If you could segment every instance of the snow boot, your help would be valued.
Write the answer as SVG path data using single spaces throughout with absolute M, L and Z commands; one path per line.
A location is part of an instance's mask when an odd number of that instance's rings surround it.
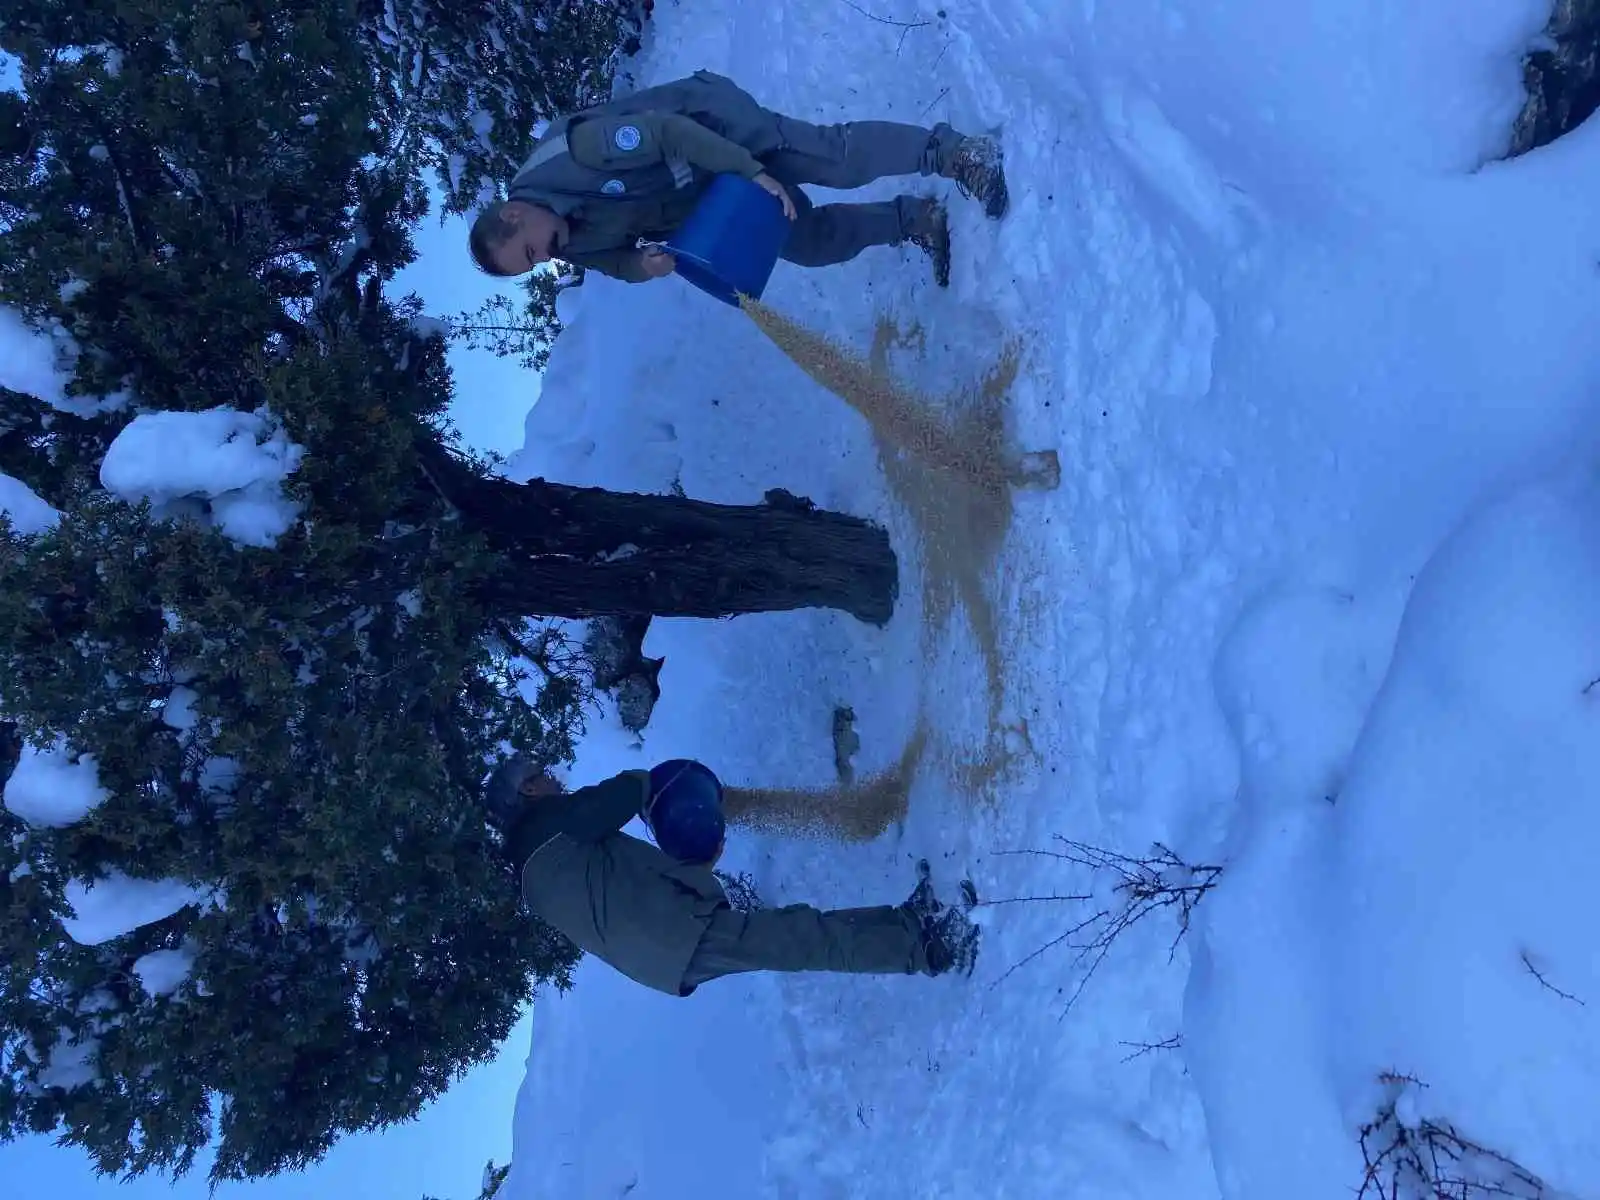
M 951 259 L 950 236 L 947 213 L 942 203 L 932 199 L 919 199 L 907 229 L 906 241 L 924 251 L 931 263 L 936 284 L 942 288 L 948 287 L 950 281 Z
M 901 906 L 925 928 L 930 921 L 936 920 L 943 914 L 945 907 L 935 894 L 931 877 L 931 867 L 927 859 L 921 859 L 917 864 L 918 883 L 910 896 Z
M 951 157 L 944 174 L 954 181 L 963 195 L 982 204 L 989 219 L 1001 219 L 1009 208 L 1009 194 L 1004 172 L 1003 150 L 997 139 L 985 136 L 964 138 Z
M 978 952 L 981 929 L 970 917 L 964 908 L 949 908 L 941 918 L 925 927 L 925 952 L 930 974 L 937 976 L 954 971 L 970 977 L 974 970 Z
M 921 899 L 922 907 L 920 914 L 924 942 L 924 951 L 930 975 L 939 976 L 955 971 L 970 977 L 975 967 L 981 928 L 971 920 L 969 913 L 978 901 L 975 887 L 969 879 L 961 882 L 961 905 L 947 908 L 933 896 L 930 875 L 925 873 L 907 906 L 917 913 L 913 905 Z M 919 863 L 919 873 L 928 870 L 926 861 Z

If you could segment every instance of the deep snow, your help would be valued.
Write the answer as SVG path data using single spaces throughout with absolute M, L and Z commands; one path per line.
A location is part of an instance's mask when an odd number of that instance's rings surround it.
M 1065 946 L 1011 969 L 1088 911 L 1063 901 L 993 907 L 983 959 L 972 982 L 798 978 L 720 981 L 681 1004 L 642 994 L 591 961 L 571 994 L 541 998 L 517 1125 L 512 1197 L 692 1196 L 1349 1197 L 1362 1183 L 1359 1131 L 1384 1101 L 1380 1072 L 1415 1075 L 1400 1104 L 1407 1121 L 1446 1123 L 1574 1195 L 1600 1195 L 1593 1108 L 1600 1002 L 1581 866 L 1600 850 L 1594 746 L 1597 433 L 1600 127 L 1509 164 L 1493 163 L 1520 102 L 1518 57 L 1548 16 L 1535 0 L 1428 0 L 1411 5 L 1005 1 L 863 6 L 899 27 L 836 4 L 755 6 L 708 1 L 659 9 L 641 85 L 706 67 L 734 75 L 769 105 L 814 121 L 877 116 L 1003 131 L 1015 207 L 997 227 L 954 195 L 955 282 L 940 294 L 914 255 L 882 250 L 829 272 L 778 267 L 768 300 L 862 354 L 878 336 L 897 377 L 937 397 L 981 378 L 1014 339 L 1023 365 L 1004 402 L 1014 445 L 1060 451 L 1061 489 L 1019 494 L 997 559 L 978 562 L 998 626 L 939 604 L 952 565 L 928 554 L 929 488 L 882 467 L 862 420 L 799 373 L 742 318 L 673 281 L 631 288 L 596 278 L 563 297 L 564 331 L 510 473 L 748 503 L 775 486 L 887 522 L 902 558 L 902 606 L 883 632 L 823 612 L 654 625 L 645 652 L 665 656 L 661 702 L 640 746 L 603 721 L 580 753 L 576 782 L 677 754 L 702 756 L 735 785 L 827 787 L 833 775 L 830 713 L 845 702 L 859 714 L 864 772 L 892 764 L 919 727 L 928 737 L 904 820 L 870 845 L 743 833 L 729 851 L 772 899 L 841 904 L 900 898 L 919 853 L 997 899 L 1095 890 L 1095 881 L 1056 859 L 999 853 L 1050 848 L 1055 834 L 1135 854 L 1157 840 L 1225 872 L 1173 956 L 1173 923 L 1155 918 L 1124 935 L 1065 1017 L 1080 977 Z M 985 641 L 999 645 L 1000 704 L 989 705 Z
M 1412 591 L 1396 641 L 1392 613 L 1362 612 L 1353 597 L 1319 596 L 1338 653 L 1310 659 L 1285 632 L 1307 633 L 1311 614 L 1303 597 L 1279 606 L 1277 629 L 1260 620 L 1235 640 L 1227 656 L 1231 714 L 1248 750 L 1234 873 L 1207 909 L 1203 954 L 1193 975 L 1185 1024 L 1194 1069 L 1207 1105 L 1219 1174 L 1238 1195 L 1340 1195 L 1339 1184 L 1362 1176 L 1349 1126 L 1372 1118 L 1379 1075 L 1393 1073 L 1420 1081 L 1412 1102 L 1421 1116 L 1450 1122 L 1570 1195 L 1592 1195 L 1600 1172 L 1589 1097 L 1600 1080 L 1600 1040 L 1585 997 L 1600 995 L 1600 968 L 1581 897 L 1585 867 L 1600 844 L 1594 802 L 1595 722 L 1586 664 L 1600 663 L 1600 634 L 1591 615 L 1600 599 L 1600 496 L 1592 469 L 1579 476 L 1524 490 L 1474 516 L 1431 558 Z M 1307 1095 L 1324 1119 L 1263 1122 L 1252 1094 Z M 1293 691 L 1323 699 L 1321 727 L 1292 729 L 1274 716 Z M 1374 697 L 1372 663 L 1392 643 L 1393 662 Z

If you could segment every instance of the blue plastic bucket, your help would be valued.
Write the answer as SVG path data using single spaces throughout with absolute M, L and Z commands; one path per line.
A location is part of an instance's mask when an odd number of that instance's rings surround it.
M 740 294 L 759 300 L 789 236 L 791 225 L 778 199 L 753 182 L 737 175 L 723 174 L 713 179 L 688 219 L 666 245 L 676 259 L 677 273 L 690 283 L 727 304 L 737 305 Z
M 722 842 L 726 829 L 722 808 L 722 787 L 718 778 L 709 768 L 694 760 L 676 759 L 663 762 L 650 769 L 651 795 L 647 823 L 659 848 L 668 855 L 683 862 L 702 863 L 711 861 Z

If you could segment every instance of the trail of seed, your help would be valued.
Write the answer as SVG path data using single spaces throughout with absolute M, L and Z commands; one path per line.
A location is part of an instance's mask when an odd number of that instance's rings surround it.
M 864 358 L 758 302 L 744 298 L 740 305 L 767 337 L 808 376 L 856 410 L 871 427 L 891 489 L 914 522 L 924 564 L 924 658 L 958 610 L 966 615 L 984 667 L 988 727 L 985 745 L 975 754 L 944 753 L 953 776 L 974 792 L 988 788 L 1014 757 L 1001 717 L 1005 696 L 1005 669 L 997 615 L 987 587 L 1012 520 L 1012 487 L 1030 481 L 1030 471 L 1006 446 L 1004 411 L 1020 369 L 1020 346 L 1009 344 L 977 386 L 942 403 L 901 385 L 889 374 L 888 351 L 912 341 L 888 318 L 878 321 L 870 356 Z M 903 815 L 918 760 L 926 747 L 929 696 L 924 692 L 922 717 L 901 761 L 877 780 L 828 792 L 758 790 L 741 793 L 738 803 L 752 824 L 794 828 L 823 826 L 851 838 L 871 838 Z M 1052 487 L 1059 477 L 1053 452 L 1038 457 L 1046 466 L 1034 479 Z

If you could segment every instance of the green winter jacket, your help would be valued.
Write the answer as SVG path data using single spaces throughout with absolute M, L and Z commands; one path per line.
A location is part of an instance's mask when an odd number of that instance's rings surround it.
M 640 814 L 649 794 L 649 773 L 635 770 L 574 793 L 537 800 L 513 834 L 513 853 L 529 853 L 521 872 L 522 895 L 527 907 L 580 947 L 641 984 L 672 995 L 688 995 L 683 978 L 712 914 L 727 901 L 721 885 L 709 866 L 678 863 L 653 845 L 620 832 L 623 825 Z
M 689 77 L 630 95 L 554 121 L 510 184 L 508 197 L 549 208 L 569 219 L 571 237 L 560 258 L 630 282 L 647 280 L 636 245 L 640 238 L 656 241 L 668 239 L 691 213 L 708 183 L 717 174 L 731 173 L 753 178 L 764 169 L 760 159 L 783 145 L 779 118 L 726 78 L 702 70 Z

